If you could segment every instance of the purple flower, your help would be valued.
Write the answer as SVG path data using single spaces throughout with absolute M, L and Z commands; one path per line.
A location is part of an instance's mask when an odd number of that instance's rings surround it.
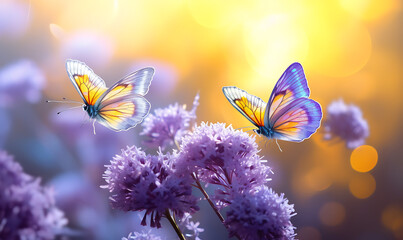
M 108 166 L 103 176 L 108 185 L 102 187 L 108 188 L 112 194 L 110 198 L 113 207 L 124 211 L 146 211 L 141 225 L 146 225 L 146 218 L 149 214 L 151 218 L 150 223 L 150 227 L 161 227 L 160 220 L 167 209 L 171 210 L 177 217 L 182 217 L 185 212 L 193 213 L 199 209 L 197 205 L 197 199 L 192 195 L 191 182 L 190 176 L 181 176 L 175 175 L 170 163 L 176 158 L 176 154 L 168 154 L 164 155 L 160 152 L 158 156 L 146 155 L 141 149 L 134 147 L 129 147 L 125 150 L 122 150 L 122 154 L 115 156 Z
M 356 106 L 352 104 L 346 105 L 341 99 L 333 102 L 327 107 L 327 118 L 324 123 L 326 133 L 325 138 L 327 140 L 334 138 L 339 138 L 345 141 L 348 148 L 355 148 L 365 143 L 365 139 L 369 136 L 369 129 L 367 121 L 362 117 L 362 113 L 360 109 Z
M 270 189 L 264 186 L 245 191 L 240 191 L 237 189 L 231 190 L 231 200 L 226 213 L 227 217 L 225 221 L 225 225 L 229 231 L 230 236 L 238 236 L 244 240 L 264 239 L 268 240 L 277 239 L 294 239 L 295 234 L 294 231 L 295 228 L 290 221 L 290 218 L 295 215 L 293 205 L 288 204 L 288 199 L 284 198 L 284 194 L 278 195 Z
M 180 221 L 179 220 L 180 227 L 187 227 L 185 228 L 191 232 L 192 233 L 188 233 L 187 232 L 186 237 L 192 237 L 196 240 L 201 240 L 199 237 L 200 233 L 205 231 L 204 230 L 203 228 L 199 228 L 200 223 L 191 221 L 189 220 L 192 218 L 191 214 L 187 213 L 186 212 Z
M 123 237 L 122 240 L 160 240 L 162 239 L 158 236 L 151 234 L 150 230 L 149 232 L 145 232 L 139 233 L 137 232 L 129 233 L 128 237 Z
M 44 74 L 42 72 L 35 63 L 29 60 L 22 60 L 6 66 L 0 70 L 0 104 L 7 106 L 12 103 L 20 102 L 24 100 L 31 103 L 35 103 L 39 101 L 41 97 L 41 92 L 44 86 L 45 80 Z
M 196 173 L 197 177 L 202 181 L 223 186 L 229 189 L 234 183 L 247 189 L 257 185 L 261 185 L 266 183 L 271 172 L 270 168 L 262 163 L 261 157 L 257 154 L 259 150 L 255 141 L 255 137 L 238 130 L 234 130 L 231 125 L 227 127 L 222 123 L 217 123 L 213 124 L 201 123 L 201 125 L 196 127 L 192 132 L 183 138 L 178 159 L 175 162 L 175 167 L 184 174 Z
M 52 191 L 40 185 L 40 180 L 34 178 L 23 172 L 22 167 L 4 152 L 0 151 L 0 192 L 2 193 L 0 196 L 0 239 L 54 239 L 55 233 L 63 227 L 67 222 L 62 213 L 55 205 Z
M 199 95 L 196 95 L 193 104 L 193 108 L 188 112 L 185 105 L 180 105 L 176 102 L 174 105 L 170 105 L 166 108 L 162 109 L 156 109 L 153 114 L 149 114 L 147 118 L 142 122 L 143 130 L 139 135 L 146 135 L 148 139 L 145 143 L 152 147 L 160 147 L 164 149 L 175 144 L 175 140 L 177 143 L 185 133 L 189 126 L 192 120 L 196 119 L 196 110 L 199 104 Z
M 51 181 L 52 184 L 57 191 L 55 197 L 59 207 L 65 212 L 71 224 L 87 239 L 94 239 L 99 238 L 100 233 L 99 229 L 101 229 L 107 220 L 108 206 L 106 197 L 103 195 L 98 186 L 92 184 L 86 176 L 77 172 L 69 172 L 58 176 Z
M 30 7 L 28 2 L 14 1 L 2 1 L 0 5 L 0 34 L 1 38 L 8 37 L 19 37 L 25 33 L 30 23 Z

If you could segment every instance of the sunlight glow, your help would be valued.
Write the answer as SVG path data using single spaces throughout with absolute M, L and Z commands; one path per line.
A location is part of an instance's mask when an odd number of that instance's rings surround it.
M 371 174 L 367 173 L 364 173 L 356 175 L 350 180 L 349 187 L 350 191 L 354 197 L 358 198 L 359 199 L 364 199 L 369 197 L 375 192 L 376 186 L 376 182 L 374 178 Z

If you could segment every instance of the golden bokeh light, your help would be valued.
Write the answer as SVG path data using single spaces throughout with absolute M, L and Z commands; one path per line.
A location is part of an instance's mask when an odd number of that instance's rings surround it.
M 61 40 L 65 35 L 64 31 L 59 25 L 52 23 L 49 25 L 49 29 L 53 37 L 54 37 L 59 40 Z
M 335 3 L 333 7 L 329 7 L 332 3 L 324 2 L 320 2 L 308 10 L 304 15 L 307 18 L 300 18 L 309 40 L 309 52 L 307 58 L 307 66 L 311 67 L 321 74 L 333 77 L 343 77 L 348 76 L 359 71 L 368 61 L 372 51 L 372 41 L 368 30 L 365 25 L 349 15 Z
M 351 167 L 355 170 L 359 172 L 367 172 L 371 170 L 376 166 L 378 159 L 378 155 L 377 150 L 373 147 L 369 145 L 363 145 L 354 149 L 354 150 L 351 155 L 350 160 Z
M 342 223 L 344 220 L 346 216 L 346 212 L 345 207 L 341 204 L 337 202 L 326 202 L 320 209 L 319 214 L 319 218 L 321 222 L 325 225 L 330 226 L 336 226 Z
M 367 173 L 362 173 L 358 174 L 355 174 L 351 179 L 349 185 L 349 189 L 352 195 L 357 198 L 360 199 L 364 199 L 369 197 L 375 192 L 376 186 L 376 182 L 374 178 L 371 174 Z
M 386 16 L 391 13 L 396 12 L 400 8 L 401 4 L 399 0 L 385 0 L 381 1 L 373 0 L 340 0 L 341 5 L 351 14 L 363 20 L 370 21 L 374 21 Z
M 322 240 L 321 235 L 318 229 L 310 226 L 306 226 L 298 228 L 297 233 L 298 239 L 303 240 Z
M 383 225 L 387 228 L 393 231 L 397 231 L 403 229 L 403 208 L 397 205 L 389 205 L 382 211 L 381 220 Z
M 304 62 L 308 52 L 309 42 L 304 30 L 298 24 L 296 20 L 285 14 L 274 14 L 260 20 L 248 22 L 245 26 L 244 36 L 247 60 L 254 69 L 263 76 L 277 81 L 280 76 L 278 73 L 284 71 L 292 62 Z
M 226 26 L 230 24 L 235 24 L 241 22 L 245 14 L 245 10 L 251 5 L 250 1 L 244 1 L 240 0 L 228 1 L 202 0 L 187 0 L 188 5 L 190 13 L 199 24 L 205 27 L 212 28 L 221 28 Z
M 308 188 L 309 188 L 313 191 L 322 191 L 330 187 L 332 183 L 331 177 L 323 167 L 316 167 L 307 172 L 303 180 Z

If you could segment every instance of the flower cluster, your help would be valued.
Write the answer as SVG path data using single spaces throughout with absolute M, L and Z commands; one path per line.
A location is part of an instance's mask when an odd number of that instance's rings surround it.
M 192 185 L 199 189 L 228 230 L 230 236 L 235 236 L 240 239 L 294 239 L 295 234 L 290 219 L 294 214 L 293 205 L 288 204 L 288 200 L 284 198 L 284 194 L 278 195 L 264 185 L 269 182 L 272 173 L 271 168 L 264 164 L 254 137 L 242 131 L 236 130 L 222 123 L 202 123 L 197 126 L 193 127 L 192 131 L 187 131 L 190 121 L 196 118 L 194 113 L 199 101 L 196 95 L 193 109 L 189 112 L 176 105 L 163 109 L 157 109 L 143 124 L 144 129 L 142 134 L 148 136 L 148 143 L 154 146 L 166 147 L 175 143 L 180 144 L 178 152 L 164 154 L 160 152 L 158 156 L 148 155 L 135 146 L 122 151 L 122 155 L 116 156 L 107 167 L 104 176 L 111 194 L 112 206 L 125 211 L 146 211 L 142 223 L 146 225 L 146 216 L 151 215 L 150 225 L 159 227 L 161 218 L 168 209 L 181 219 L 179 222 L 182 230 L 186 229 L 191 232 L 185 235 L 198 240 L 204 229 L 199 227 L 199 222 L 190 221 L 191 214 L 198 210 L 195 199 L 192 195 L 191 189 Z M 210 198 L 200 183 L 211 184 L 217 187 L 214 193 Z M 219 213 L 222 208 L 226 208 L 226 219 Z M 181 230 L 173 224 L 177 232 Z
M 260 239 L 264 240 L 279 239 L 294 239 L 295 234 L 294 231 L 295 228 L 290 221 L 290 218 L 295 215 L 293 205 L 289 204 L 287 199 L 284 198 L 284 194 L 278 195 L 270 189 L 265 186 L 255 188 L 245 191 L 239 191 L 238 189 L 231 191 L 230 202 L 227 212 L 227 217 L 225 221 L 226 226 L 229 230 L 230 236 L 237 236 L 242 239 L 249 240 Z
M 0 103 L 6 105 L 6 106 L 12 102 L 19 102 L 23 100 L 33 103 L 38 102 L 41 96 L 41 92 L 43 88 L 45 83 L 45 79 L 44 75 L 41 70 L 37 67 L 35 63 L 29 60 L 21 60 L 19 61 L 4 67 L 0 72 Z
M 355 148 L 365 143 L 365 139 L 369 136 L 369 129 L 367 121 L 362 117 L 362 113 L 358 106 L 352 105 L 346 105 L 343 100 L 339 100 L 331 103 L 327 108 L 327 118 L 324 122 L 325 131 L 326 131 L 325 139 L 329 140 L 333 138 L 339 138 L 345 141 L 348 148 Z
M 164 109 L 156 109 L 153 114 L 149 114 L 147 118 L 142 122 L 143 130 L 139 135 L 144 135 L 148 138 L 145 142 L 145 144 L 151 147 L 160 147 L 164 149 L 169 146 L 173 146 L 176 142 L 180 141 L 181 137 L 185 134 L 190 125 L 191 121 L 196 119 L 196 110 L 199 104 L 199 95 L 196 96 L 193 103 L 193 108 L 189 111 L 186 110 L 186 105 L 180 105 L 176 102 L 174 105 L 170 105 Z
M 55 233 L 63 227 L 67 222 L 63 214 L 55 205 L 53 196 L 51 190 L 40 185 L 40 181 L 23 172 L 21 166 L 10 157 L 7 153 L 0 151 L 0 218 L 0 239 L 54 239 Z
M 189 134 L 183 138 L 178 159 L 175 163 L 175 167 L 188 174 L 194 172 L 200 180 L 208 183 L 220 185 L 229 188 L 234 184 L 241 185 L 246 188 L 250 188 L 254 186 L 258 186 L 266 183 L 271 173 L 271 169 L 262 163 L 261 158 L 258 154 L 258 148 L 254 138 L 244 132 L 238 130 L 234 130 L 231 125 L 227 127 L 224 123 L 208 124 L 203 122 L 198 126 Z
M 129 147 L 125 150 L 122 150 L 122 154 L 114 157 L 104 174 L 104 177 L 107 183 L 104 187 L 109 189 L 112 194 L 110 198 L 113 207 L 125 211 L 140 211 L 145 210 L 146 212 L 142 221 L 142 225 L 146 225 L 146 220 L 147 214 L 151 216 L 150 227 L 161 227 L 160 220 L 167 210 L 171 210 L 176 216 L 182 217 L 185 212 L 193 213 L 199 209 L 197 205 L 197 199 L 192 195 L 191 182 L 191 177 L 177 176 L 172 168 L 171 163 L 176 157 L 176 153 L 164 155 L 160 152 L 158 156 L 148 155 L 140 149 L 135 147 Z

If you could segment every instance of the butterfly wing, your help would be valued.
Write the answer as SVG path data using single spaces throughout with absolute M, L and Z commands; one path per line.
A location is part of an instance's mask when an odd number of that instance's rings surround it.
M 305 98 L 309 97 L 310 93 L 302 66 L 300 63 L 293 63 L 285 71 L 277 82 L 272 92 L 267 105 L 265 112 L 266 112 L 265 119 L 265 126 L 273 126 L 273 124 L 281 115 L 283 109 L 289 104 L 293 101 L 299 98 L 305 97 Z
M 300 142 L 309 137 L 319 128 L 322 117 L 322 112 L 320 104 L 315 101 L 311 99 L 305 98 L 299 98 L 284 106 L 286 107 L 282 108 L 278 114 L 279 116 L 273 124 L 272 129 L 274 133 L 273 137 L 282 140 L 293 141 Z
M 154 68 L 144 68 L 129 75 L 117 82 L 102 95 L 96 104 L 95 104 L 98 110 L 97 121 L 107 127 L 116 131 L 127 130 L 134 127 L 144 119 L 148 115 L 151 104 L 142 96 L 147 93 L 154 74 Z
M 68 75 L 74 86 L 80 95 L 86 105 L 94 105 L 102 95 L 107 89 L 104 81 L 98 76 L 85 64 L 79 61 L 70 59 L 66 61 L 66 68 Z
M 149 102 L 144 98 L 140 96 L 132 96 L 127 96 L 115 97 L 115 100 L 102 105 L 103 107 L 99 109 L 98 114 L 96 120 L 103 125 L 113 130 L 118 131 L 127 130 L 134 127 L 144 119 L 148 114 L 151 106 Z
M 238 88 L 234 86 L 227 87 L 223 87 L 223 92 L 225 96 L 233 106 L 257 127 L 264 126 L 264 116 L 266 103 L 260 98 L 247 93 L 247 92 Z
M 144 96 L 148 92 L 154 73 L 154 68 L 148 67 L 139 70 L 130 74 L 117 82 L 105 92 L 103 94 L 98 100 L 96 106 L 100 109 L 109 104 L 111 104 L 122 98 L 133 96 Z

